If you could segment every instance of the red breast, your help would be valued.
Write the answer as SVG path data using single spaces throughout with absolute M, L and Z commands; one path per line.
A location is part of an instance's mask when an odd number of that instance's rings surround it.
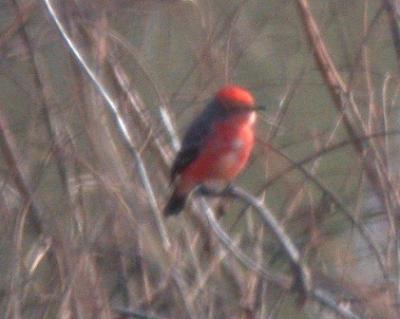
M 241 87 L 232 85 L 225 87 L 218 92 L 216 96 L 217 104 L 215 107 L 222 107 L 227 111 L 225 117 L 215 122 L 212 128 L 213 131 L 205 141 L 201 150 L 196 160 L 188 166 L 182 174 L 182 183 L 189 189 L 200 183 L 210 180 L 232 181 L 244 167 L 248 160 L 254 145 L 254 130 L 253 125 L 256 118 L 255 112 L 235 112 L 239 108 L 250 108 L 254 107 L 254 99 L 250 93 Z
M 212 181 L 221 181 L 230 182 L 237 176 L 247 163 L 254 145 L 254 130 L 253 125 L 256 118 L 256 111 L 261 107 L 255 107 L 254 97 L 246 90 L 236 85 L 228 85 L 218 91 L 214 99 L 192 123 L 184 137 L 181 150 L 178 154 L 171 170 L 171 175 L 173 179 L 177 178 L 175 188 L 164 210 L 165 216 L 177 214 L 184 208 L 186 199 L 190 192 L 198 185 Z

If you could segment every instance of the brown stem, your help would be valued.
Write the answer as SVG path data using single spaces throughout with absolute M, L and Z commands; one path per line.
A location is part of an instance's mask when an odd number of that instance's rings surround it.
M 43 230 L 42 224 L 40 216 L 41 214 L 35 202 L 33 192 L 28 185 L 23 173 L 23 170 L 18 160 L 21 158 L 18 154 L 14 136 L 10 130 L 5 116 L 3 113 L 4 106 L 0 105 L 0 148 L 12 178 L 22 198 L 25 206 L 26 204 L 29 208 L 30 212 L 27 217 L 29 223 L 37 234 L 41 234 Z

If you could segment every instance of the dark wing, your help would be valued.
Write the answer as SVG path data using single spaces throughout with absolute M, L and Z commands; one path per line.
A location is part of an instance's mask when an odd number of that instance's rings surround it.
M 215 105 L 216 101 L 212 101 L 192 123 L 187 130 L 183 139 L 181 148 L 177 155 L 172 167 L 170 176 L 172 181 L 191 163 L 196 159 L 204 142 L 212 132 L 215 120 L 222 116 L 221 112 L 221 108 Z

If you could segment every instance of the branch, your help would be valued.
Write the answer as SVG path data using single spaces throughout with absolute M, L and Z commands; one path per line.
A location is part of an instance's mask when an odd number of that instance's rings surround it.
M 400 29 L 398 21 L 399 19 L 399 10 L 396 10 L 396 4 L 391 0 L 384 0 L 385 8 L 385 9 L 387 13 L 389 25 L 392 34 L 392 38 L 393 44 L 396 52 L 398 63 L 400 60 Z
M 147 319 L 160 319 L 165 318 L 149 314 L 139 311 L 123 308 L 115 308 L 115 311 L 119 313 L 122 316 L 128 318 Z
M 24 205 L 31 211 L 28 217 L 29 224 L 32 226 L 36 234 L 39 235 L 44 232 L 44 226 L 42 221 L 43 213 L 38 206 L 34 192 L 31 188 L 24 173 L 19 160 L 22 157 L 17 150 L 15 139 L 9 127 L 5 116 L 2 111 L 5 108 L 0 104 L 0 150 L 6 163 L 9 172 L 12 179 L 15 184 L 17 189 L 23 200 Z
M 343 318 L 350 319 L 362 319 L 361 317 L 355 314 L 349 309 L 345 306 L 343 306 L 339 304 L 325 291 L 321 289 L 317 288 L 316 288 L 311 291 L 311 297 L 327 308 L 331 309 L 330 310 Z
M 337 208 L 339 208 L 350 221 L 354 225 L 366 242 L 371 249 L 375 256 L 384 278 L 387 279 L 389 275 L 384 264 L 384 258 L 378 246 L 375 242 L 367 227 L 363 224 L 355 219 L 350 210 L 343 204 L 338 196 L 327 187 L 315 176 L 306 169 L 300 164 L 293 163 L 290 158 L 283 153 L 276 149 L 270 148 L 277 153 L 289 162 L 294 165 L 296 165 L 296 167 L 304 176 L 321 190 L 324 194 L 328 195 Z
M 269 209 L 259 200 L 241 188 L 231 186 L 220 192 L 215 191 L 201 187 L 200 189 L 200 193 L 207 196 L 216 196 L 231 197 L 239 200 L 255 209 L 262 219 L 263 222 L 274 235 L 280 244 L 285 254 L 289 259 L 296 276 L 295 288 L 298 287 L 301 293 L 304 293 L 315 301 L 324 306 L 343 318 L 348 319 L 362 319 L 350 310 L 336 302 L 334 298 L 329 293 L 322 289 L 312 286 L 311 274 L 307 266 L 301 260 L 300 253 L 299 251 L 278 221 Z M 206 210 L 206 214 L 209 219 L 211 218 L 212 224 L 217 223 L 210 212 Z
M 384 207 L 390 212 L 391 204 L 387 199 L 387 192 L 393 192 L 393 187 L 387 176 L 379 176 L 374 165 L 374 161 L 378 155 L 378 150 L 371 144 L 367 146 L 373 151 L 371 156 L 365 156 L 365 150 L 368 148 L 361 143 L 357 139 L 358 134 L 356 128 L 353 123 L 348 107 L 351 103 L 349 98 L 350 92 L 349 88 L 341 76 L 324 41 L 317 23 L 313 15 L 309 5 L 308 0 L 297 0 L 298 7 L 300 12 L 305 31 L 307 37 L 313 52 L 317 66 L 334 103 L 336 110 L 343 115 L 343 123 L 347 133 L 352 141 L 354 141 L 352 145 L 362 161 L 361 162 L 366 172 L 368 179 L 373 186 L 374 191 Z
M 164 249 L 168 250 L 171 246 L 167 231 L 161 216 L 161 212 L 158 206 L 155 194 L 153 189 L 143 160 L 128 130 L 128 127 L 118 105 L 104 83 L 97 75 L 94 71 L 94 68 L 90 66 L 86 57 L 67 32 L 66 28 L 60 19 L 50 0 L 43 0 L 51 17 L 55 23 L 61 35 L 71 52 L 92 81 L 98 91 L 106 102 L 107 109 L 111 117 L 115 124 L 116 129 L 129 154 L 133 157 L 136 163 L 140 179 L 147 195 L 150 206 L 154 215 L 161 238 Z
M 240 200 L 252 207 L 259 213 L 265 225 L 272 231 L 284 250 L 290 261 L 297 280 L 294 287 L 299 287 L 302 292 L 319 303 L 345 319 L 362 319 L 351 311 L 340 305 L 328 293 L 321 289 L 312 287 L 310 272 L 305 264 L 301 262 L 300 254 L 298 250 L 272 213 L 265 206 L 262 202 L 242 189 L 235 187 L 230 187 L 221 192 L 211 190 L 204 187 L 200 187 L 199 191 L 201 195 L 232 197 Z M 286 290 L 289 288 L 290 282 L 287 277 L 272 272 L 262 267 L 236 247 L 234 242 L 226 232 L 222 228 L 216 219 L 212 210 L 205 200 L 200 200 L 199 207 L 206 216 L 214 232 L 217 236 L 224 247 L 228 249 L 236 258 L 240 263 L 249 269 L 258 273 L 267 280 Z M 173 146 L 177 151 L 179 143 L 168 113 L 161 109 L 164 126 L 170 138 L 174 141 Z
M 260 266 L 252 259 L 245 254 L 239 249 L 236 246 L 234 242 L 226 232 L 221 227 L 216 219 L 213 211 L 205 201 L 200 202 L 200 207 L 203 212 L 206 216 L 214 232 L 217 236 L 222 244 L 231 252 L 242 265 L 251 270 L 261 274 L 265 279 L 274 284 L 285 290 L 289 289 L 291 284 L 290 279 L 280 274 L 276 274 Z M 213 192 L 209 190 L 206 191 L 202 188 L 201 191 L 204 195 L 211 196 L 227 196 L 222 193 L 218 192 Z
M 297 281 L 301 286 L 302 291 L 307 294 L 311 288 L 311 277 L 308 268 L 301 261 L 300 253 L 283 228 L 268 208 L 266 208 L 264 204 L 256 198 L 241 188 L 231 186 L 220 192 L 215 192 L 212 190 L 202 187 L 200 190 L 201 194 L 208 196 L 219 196 L 230 197 L 238 199 L 252 207 L 258 212 L 264 223 L 272 232 L 282 247 L 292 266 L 295 271 Z

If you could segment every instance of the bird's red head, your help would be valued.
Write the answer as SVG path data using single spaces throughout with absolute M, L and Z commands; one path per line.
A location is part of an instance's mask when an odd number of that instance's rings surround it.
M 224 87 L 217 92 L 216 98 L 222 105 L 226 110 L 240 108 L 242 109 L 245 108 L 252 108 L 256 105 L 253 97 L 250 92 L 243 88 L 239 86 L 235 85 L 229 85 Z

